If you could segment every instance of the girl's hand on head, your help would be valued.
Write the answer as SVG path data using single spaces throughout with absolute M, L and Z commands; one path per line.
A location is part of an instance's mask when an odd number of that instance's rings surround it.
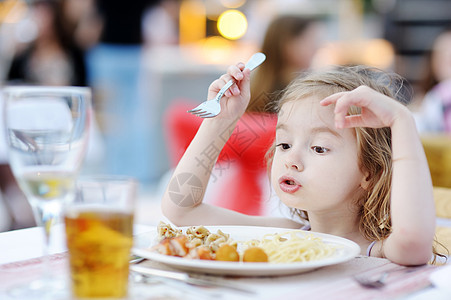
M 322 100 L 320 104 L 324 106 L 335 104 L 335 124 L 336 128 L 365 127 L 375 128 L 390 127 L 393 125 L 398 117 L 408 110 L 403 104 L 366 86 L 360 86 L 352 91 L 336 93 Z M 350 106 L 356 106 L 361 108 L 361 114 L 355 115 L 348 115 L 348 110 Z
M 236 118 L 241 116 L 245 111 L 249 103 L 250 97 L 250 69 L 244 69 L 244 63 L 238 63 L 237 65 L 233 65 L 228 68 L 227 73 L 223 75 L 218 79 L 212 82 L 208 91 L 208 100 L 213 99 L 219 91 L 230 79 L 234 79 L 235 83 L 226 91 L 221 101 L 221 113 L 215 118 Z

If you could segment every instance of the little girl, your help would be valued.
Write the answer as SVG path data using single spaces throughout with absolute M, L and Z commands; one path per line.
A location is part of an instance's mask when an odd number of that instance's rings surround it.
M 426 264 L 432 256 L 435 222 L 435 214 L 431 180 L 427 162 L 414 120 L 408 108 L 401 103 L 400 83 L 381 71 L 365 67 L 336 67 L 332 69 L 314 72 L 298 77 L 287 88 L 278 103 L 278 119 L 274 144 L 268 152 L 270 177 L 272 186 L 280 200 L 308 223 L 308 227 L 313 231 L 336 235 L 350 239 L 360 245 L 363 254 L 387 258 L 396 263 L 407 265 Z M 227 72 L 209 86 L 208 99 L 212 99 L 224 84 L 232 78 L 237 82 L 226 93 L 221 102 L 221 113 L 214 118 L 205 119 L 175 170 L 172 178 L 162 200 L 162 210 L 166 217 L 177 226 L 200 225 L 247 225 L 298 228 L 303 226 L 291 219 L 246 215 L 211 205 L 202 202 L 212 169 L 220 151 L 230 136 L 239 118 L 245 111 L 250 99 L 250 71 L 241 63 L 229 67 Z M 397 84 L 394 90 L 390 87 Z

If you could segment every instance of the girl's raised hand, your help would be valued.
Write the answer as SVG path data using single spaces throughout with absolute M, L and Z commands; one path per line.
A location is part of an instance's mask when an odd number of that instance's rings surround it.
M 219 91 L 229 80 L 233 78 L 235 82 L 225 93 L 220 102 L 221 104 L 221 113 L 215 118 L 239 118 L 245 111 L 249 103 L 250 97 L 250 70 L 245 68 L 245 63 L 238 63 L 237 65 L 233 65 L 228 68 L 227 73 L 223 75 L 218 79 L 212 82 L 208 91 L 208 99 L 213 99 Z
M 398 117 L 408 111 L 407 107 L 395 100 L 372 89 L 366 86 L 360 86 L 352 91 L 346 92 L 340 92 L 327 97 L 320 102 L 320 104 L 325 106 L 335 104 L 335 124 L 336 128 L 365 127 L 377 128 L 388 127 L 392 127 Z M 356 106 L 361 108 L 361 113 L 357 115 L 348 115 L 348 110 L 350 106 Z

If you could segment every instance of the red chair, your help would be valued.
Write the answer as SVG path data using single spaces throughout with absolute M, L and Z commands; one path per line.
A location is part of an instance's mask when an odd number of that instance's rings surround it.
M 220 181 L 219 191 L 215 194 L 217 205 L 251 215 L 261 215 L 263 211 L 263 190 L 259 182 L 262 174 L 266 174 L 266 166 L 265 155 L 275 138 L 276 116 L 270 114 L 250 113 L 242 116 L 235 129 L 219 156 L 215 169 L 215 176 L 220 176 L 221 172 L 233 167 L 236 171 L 232 178 L 228 178 L 223 182 L 224 178 L 211 178 Z M 173 103 L 166 112 L 165 123 L 165 133 L 169 150 L 169 156 L 173 167 L 175 167 L 198 130 L 202 119 L 186 112 L 197 104 L 193 102 L 182 100 Z M 206 147 L 206 152 L 215 150 Z

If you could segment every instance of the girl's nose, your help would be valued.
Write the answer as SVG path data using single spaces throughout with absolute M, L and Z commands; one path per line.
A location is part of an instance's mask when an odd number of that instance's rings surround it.
M 289 165 L 289 168 L 296 169 L 294 170 L 300 171 L 302 170 L 301 165 L 297 163 L 293 163 Z
M 285 165 L 287 168 L 292 169 L 299 171 L 301 171 L 304 169 L 303 164 L 300 158 L 296 155 L 296 158 L 295 155 L 290 155 L 287 159 Z

